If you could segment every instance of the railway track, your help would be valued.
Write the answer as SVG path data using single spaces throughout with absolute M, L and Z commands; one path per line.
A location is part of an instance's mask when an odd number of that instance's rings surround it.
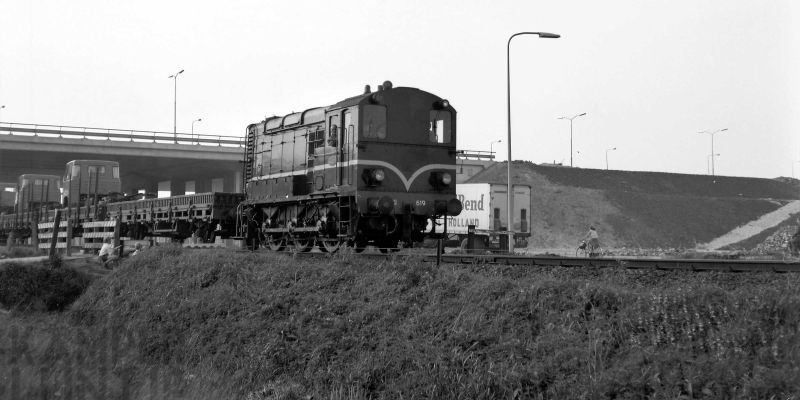
M 621 257 L 599 257 L 595 258 L 577 257 L 568 257 L 549 255 L 505 255 L 501 254 L 481 255 L 459 254 L 441 254 L 440 263 L 459 264 L 485 264 L 508 265 L 583 267 L 618 268 L 652 270 L 714 271 L 721 272 L 773 272 L 777 273 L 800 272 L 800 261 L 764 260 L 721 259 L 676 259 Z M 420 257 L 427 262 L 437 262 L 437 254 L 425 253 L 410 253 L 402 252 L 386 254 L 375 252 L 364 252 L 356 256 L 382 259 L 390 257 Z M 294 253 L 300 257 L 330 257 L 327 253 L 307 252 L 309 253 Z
M 622 257 L 599 257 L 595 258 L 577 257 L 567 257 L 547 255 L 479 255 L 443 254 L 440 262 L 451 263 L 475 263 L 542 266 L 589 267 L 601 267 L 635 269 L 674 270 L 705 271 L 736 272 L 800 272 L 800 262 L 796 261 L 723 259 L 673 259 Z M 425 259 L 432 262 L 436 262 L 436 255 L 426 255 Z

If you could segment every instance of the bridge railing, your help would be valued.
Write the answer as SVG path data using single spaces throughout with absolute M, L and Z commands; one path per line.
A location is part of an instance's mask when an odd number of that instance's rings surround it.
M 167 132 L 85 127 L 0 122 L 0 134 L 11 135 L 66 138 L 71 139 L 105 140 L 139 142 L 166 143 L 189 145 L 224 146 L 229 147 L 244 147 L 244 138 L 235 136 Z

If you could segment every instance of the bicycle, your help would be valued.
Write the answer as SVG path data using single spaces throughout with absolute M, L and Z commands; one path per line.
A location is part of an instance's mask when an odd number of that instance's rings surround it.
M 592 258 L 599 256 L 599 245 L 593 245 L 586 241 L 587 240 L 582 240 L 576 250 L 576 257 L 582 254 L 583 257 Z

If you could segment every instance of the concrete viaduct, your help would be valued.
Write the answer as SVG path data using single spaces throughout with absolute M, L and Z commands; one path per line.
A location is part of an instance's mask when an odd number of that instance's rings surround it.
M 242 192 L 242 176 L 243 138 L 239 137 L 178 133 L 73 127 L 11 123 L 0 123 L 0 183 L 16 181 L 19 175 L 29 173 L 64 175 L 66 163 L 71 160 L 86 159 L 112 160 L 120 163 L 120 174 L 123 191 L 130 194 L 143 190 L 147 192 L 173 195 L 208 192 Z

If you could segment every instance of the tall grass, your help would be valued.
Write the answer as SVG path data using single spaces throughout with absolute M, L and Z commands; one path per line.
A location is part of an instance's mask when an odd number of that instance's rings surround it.
M 22 265 L 11 263 L 0 268 L 0 305 L 8 309 L 22 309 L 32 311 L 62 311 L 78 298 L 90 284 L 91 279 L 88 275 L 70 268 L 53 268 L 45 264 Z M 56 258 L 52 265 L 60 265 L 60 258 Z
M 30 246 L 21 246 L 16 246 L 10 247 L 4 246 L 0 246 L 0 258 L 13 258 L 32 257 L 45 255 L 43 251 L 37 248 Z
M 150 382 L 169 383 L 171 397 L 189 396 L 257 399 L 476 398 L 788 398 L 800 392 L 800 297 L 795 289 L 800 279 L 796 275 L 663 273 L 606 269 L 531 268 L 478 265 L 439 268 L 410 257 L 378 261 L 358 259 L 344 253 L 324 260 L 293 259 L 290 255 L 182 250 L 169 247 L 152 249 L 127 261 L 119 270 L 97 282 L 73 306 L 63 324 L 86 333 L 89 343 L 117 342 L 112 371 L 127 371 L 134 398 L 151 398 Z M 148 368 L 158 368 L 167 378 L 151 379 Z

